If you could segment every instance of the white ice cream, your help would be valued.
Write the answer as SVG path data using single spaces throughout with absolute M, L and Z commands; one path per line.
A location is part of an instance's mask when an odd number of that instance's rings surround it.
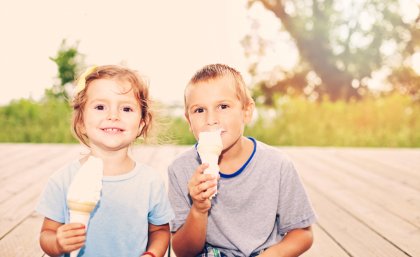
M 100 198 L 102 186 L 103 170 L 103 161 L 99 158 L 90 156 L 86 162 L 81 167 L 74 177 L 69 187 L 67 195 L 67 202 L 70 212 L 70 223 L 84 223 L 86 230 L 88 225 L 90 217 L 90 214 L 94 209 Z M 72 251 L 70 255 L 72 257 L 76 257 L 81 249 Z
M 74 177 L 67 194 L 67 200 L 69 201 L 85 203 L 95 203 L 95 204 L 99 201 L 102 187 L 103 169 L 103 161 L 99 158 L 91 156 L 88 159 L 81 167 Z
M 200 156 L 202 163 L 208 163 L 209 167 L 203 172 L 206 174 L 213 174 L 218 175 L 220 170 L 218 164 L 219 157 L 223 149 L 223 146 L 221 136 L 221 130 L 216 130 L 218 131 L 202 132 L 199 135 L 199 140 L 197 150 Z M 215 195 L 214 194 L 211 198 Z M 217 191 L 217 185 L 216 188 Z

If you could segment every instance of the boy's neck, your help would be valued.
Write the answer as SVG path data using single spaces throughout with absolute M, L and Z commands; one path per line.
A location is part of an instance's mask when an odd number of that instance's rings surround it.
M 234 145 L 222 153 L 219 160 L 219 166 L 222 173 L 227 174 L 231 174 L 237 171 L 248 159 L 251 155 L 253 151 L 253 142 L 248 138 L 242 136 Z

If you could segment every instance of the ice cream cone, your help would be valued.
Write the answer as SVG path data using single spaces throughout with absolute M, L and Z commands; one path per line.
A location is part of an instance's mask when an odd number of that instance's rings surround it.
M 68 200 L 67 203 L 69 208 L 70 218 L 70 223 L 81 223 L 85 225 L 85 229 L 87 229 L 90 217 L 91 212 L 93 211 L 96 205 L 96 203 L 88 202 L 84 202 L 84 203 Z M 70 257 L 77 257 L 77 256 L 80 251 L 80 249 L 73 251 L 70 253 Z
M 223 149 L 223 146 L 221 138 L 221 130 L 210 132 L 201 132 L 199 135 L 199 142 L 197 148 L 197 150 L 200 156 L 202 163 L 208 163 L 209 167 L 203 172 L 206 174 L 213 174 L 217 176 L 220 170 L 218 164 L 219 157 Z M 214 197 L 217 193 L 217 185 L 215 186 L 216 192 L 210 198 L 210 199 Z

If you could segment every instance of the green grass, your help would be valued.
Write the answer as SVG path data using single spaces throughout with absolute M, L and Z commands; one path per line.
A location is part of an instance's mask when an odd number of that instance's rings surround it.
M 354 146 L 389 147 L 420 147 L 420 105 L 411 101 L 408 96 L 392 95 L 387 97 L 376 99 L 370 98 L 362 101 L 346 103 L 341 101 L 335 102 L 309 102 L 301 98 L 286 99 L 278 106 L 272 109 L 264 108 L 259 108 L 259 116 L 256 122 L 247 128 L 246 133 L 270 144 L 277 145 L 320 146 Z
M 302 98 L 293 98 L 283 97 L 277 107 L 258 107 L 254 121 L 246 127 L 245 135 L 251 136 L 272 145 L 297 146 L 341 146 L 386 147 L 420 147 L 420 104 L 411 101 L 409 97 L 396 94 L 381 98 L 367 98 L 362 101 L 345 103 L 341 101 L 335 102 L 326 101 L 320 102 L 311 102 Z M 6 106 L 0 107 L 0 120 L 2 127 L 0 134 L 0 142 L 66 143 L 73 143 L 77 142 L 72 136 L 70 130 L 71 109 L 67 103 L 49 99 L 51 100 L 40 102 L 25 100 L 15 101 Z M 154 138 L 149 143 L 182 144 L 194 144 L 195 140 L 184 118 L 163 111 L 156 119 Z

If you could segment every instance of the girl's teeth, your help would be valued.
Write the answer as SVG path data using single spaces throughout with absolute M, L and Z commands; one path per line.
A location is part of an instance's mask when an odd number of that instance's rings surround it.
M 119 129 L 113 128 L 107 128 L 109 129 L 105 129 L 105 131 L 110 132 L 115 132 L 119 131 Z

